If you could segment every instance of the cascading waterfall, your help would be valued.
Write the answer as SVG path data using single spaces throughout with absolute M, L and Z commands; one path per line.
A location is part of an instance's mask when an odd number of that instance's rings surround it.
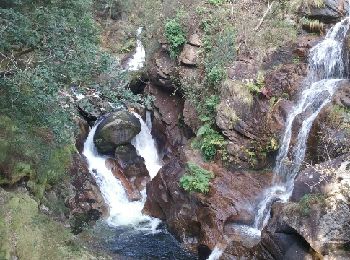
M 106 166 L 105 163 L 106 157 L 99 155 L 93 142 L 93 138 L 98 125 L 98 122 L 91 130 L 84 145 L 83 155 L 87 158 L 90 173 L 93 175 L 110 210 L 107 223 L 113 226 L 122 226 L 129 225 L 138 226 L 142 223 L 142 228 L 146 228 L 155 229 L 160 220 L 141 214 L 146 197 L 145 190 L 142 193 L 143 197 L 141 201 L 130 202 L 127 197 L 126 193 L 121 183 Z M 144 158 L 146 167 L 149 172 L 151 178 L 153 178 L 161 167 L 161 163 L 159 159 L 156 147 L 149 128 L 139 115 L 135 114 L 136 117 L 140 120 L 141 126 L 141 131 L 132 141 L 132 143 L 135 147 L 138 154 Z
M 330 29 L 324 40 L 315 46 L 310 50 L 308 74 L 303 84 L 304 88 L 297 102 L 291 111 L 286 121 L 286 125 L 283 136 L 281 139 L 281 146 L 277 155 L 272 186 L 264 191 L 262 195 L 262 199 L 258 205 L 255 220 L 253 226 L 234 225 L 236 231 L 243 236 L 247 236 L 255 239 L 260 236 L 262 230 L 269 220 L 271 206 L 273 202 L 278 201 L 287 202 L 291 195 L 294 187 L 294 180 L 304 160 L 307 146 L 307 139 L 313 123 L 319 113 L 331 100 L 333 95 L 342 81 L 346 80 L 347 76 L 347 67 L 345 61 L 347 58 L 344 52 L 345 37 L 349 29 L 350 18 L 346 18 Z M 296 136 L 296 143 L 292 148 L 291 143 L 293 132 L 292 127 L 295 122 L 297 117 L 301 117 L 303 120 Z
M 334 25 L 327 34 L 324 40 L 315 46 L 310 50 L 308 74 L 304 83 L 304 89 L 286 121 L 286 125 L 275 167 L 274 174 L 273 186 L 265 192 L 263 199 L 258 207 L 259 209 L 255 220 L 254 227 L 261 230 L 268 221 L 271 204 L 276 200 L 287 201 L 292 193 L 294 186 L 294 179 L 299 171 L 305 156 L 307 139 L 313 123 L 320 111 L 329 103 L 340 82 L 347 78 L 344 48 L 345 37 L 349 29 L 349 17 Z M 291 149 L 292 130 L 293 124 L 298 116 L 302 116 L 303 120 L 296 138 L 296 143 Z
M 127 63 L 128 70 L 131 71 L 136 71 L 142 68 L 144 65 L 146 55 L 145 50 L 142 44 L 141 38 L 141 34 L 143 29 L 141 26 L 137 31 L 136 38 L 137 42 L 135 43 L 137 44 L 136 48 L 135 53 L 132 57 Z

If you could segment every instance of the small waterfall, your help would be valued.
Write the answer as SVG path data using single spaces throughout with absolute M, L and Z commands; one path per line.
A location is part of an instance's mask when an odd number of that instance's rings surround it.
M 273 185 L 262 194 L 262 198 L 258 206 L 253 226 L 235 225 L 235 230 L 240 233 L 251 238 L 256 238 L 267 223 L 270 215 L 270 211 L 272 203 L 278 200 L 284 202 L 288 201 L 292 193 L 294 186 L 294 180 L 304 160 L 308 136 L 314 121 L 319 113 L 331 100 L 333 95 L 342 81 L 346 80 L 348 76 L 347 72 L 346 55 L 344 51 L 345 38 L 349 28 L 350 18 L 346 18 L 330 29 L 324 40 L 315 46 L 310 50 L 308 74 L 303 84 L 304 88 L 297 102 L 290 113 L 286 121 L 286 125 L 277 157 L 274 172 Z M 292 129 L 297 117 L 301 116 L 303 120 L 296 137 L 296 144 L 291 148 L 292 133 Z
M 151 178 L 153 179 L 157 174 L 159 170 L 162 166 L 161 162 L 158 156 L 154 139 L 152 138 L 151 131 L 152 125 L 150 117 L 150 114 L 147 110 L 146 115 L 146 123 L 142 120 L 141 116 L 135 113 L 134 114 L 139 120 L 141 123 L 141 131 L 132 141 L 132 143 L 136 149 L 138 154 L 139 155 L 144 158 L 146 167 L 148 171 Z
M 94 144 L 93 139 L 95 133 L 98 125 L 98 122 L 91 130 L 84 145 L 83 155 L 87 158 L 90 172 L 94 177 L 108 206 L 110 211 L 107 223 L 113 226 L 123 226 L 130 225 L 141 228 L 147 228 L 154 231 L 160 220 L 141 214 L 146 198 L 146 190 L 142 192 L 143 197 L 141 201 L 130 202 L 127 197 L 126 193 L 121 183 L 105 165 L 106 157 L 99 155 Z M 139 115 L 135 114 L 141 122 L 141 132 L 132 140 L 132 144 L 136 147 L 137 153 L 145 159 L 145 165 L 152 179 L 161 167 L 161 163 L 158 156 L 154 141 L 146 124 Z
M 127 63 L 128 70 L 131 71 L 136 71 L 142 68 L 144 65 L 146 55 L 145 50 L 142 44 L 141 38 L 141 34 L 143 29 L 142 27 L 139 27 L 136 34 L 137 44 L 136 48 L 135 53 L 129 60 Z
M 305 157 L 307 139 L 313 123 L 319 113 L 331 100 L 333 95 L 340 83 L 347 77 L 344 48 L 345 37 L 349 29 L 349 17 L 334 25 L 326 35 L 325 39 L 311 49 L 309 56 L 309 65 L 308 74 L 304 83 L 304 88 L 297 103 L 294 106 L 286 121 L 286 126 L 277 158 L 274 173 L 274 185 L 266 191 L 260 204 L 254 224 L 255 228 L 262 229 L 268 221 L 271 204 L 275 201 L 279 200 L 284 202 L 288 200 L 293 190 L 295 177 L 299 171 Z M 293 148 L 291 148 L 292 128 L 295 121 L 298 116 L 302 116 L 303 120 L 297 136 L 297 141 Z

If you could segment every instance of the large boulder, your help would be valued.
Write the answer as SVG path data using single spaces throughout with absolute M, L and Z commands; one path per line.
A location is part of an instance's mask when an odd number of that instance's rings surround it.
M 305 257 L 318 256 L 318 259 L 350 259 L 350 254 L 347 248 L 350 242 L 350 228 L 349 224 L 350 214 L 350 198 L 349 193 L 350 181 L 350 155 L 348 154 L 331 161 L 321 164 L 313 166 L 301 172 L 295 182 L 295 187 L 292 197 L 292 201 L 285 204 L 277 204 L 273 207 L 272 214 L 272 218 L 263 231 L 262 236 L 262 244 L 265 250 L 267 250 L 278 259 L 290 259 L 287 257 L 290 247 L 285 246 L 286 243 L 297 246 L 299 254 Z M 301 243 L 298 247 L 296 244 L 299 241 Z
M 350 107 L 350 84 L 347 82 L 339 87 L 333 97 L 332 102 L 323 108 L 316 119 L 310 132 L 306 157 L 307 161 L 314 163 L 318 163 L 338 157 L 349 152 L 350 152 L 350 115 L 349 111 Z
M 117 111 L 107 116 L 98 126 L 95 133 L 94 138 L 94 142 L 99 153 L 107 155 L 114 155 L 115 149 L 120 145 L 128 144 L 141 130 L 141 125 L 138 119 L 131 113 L 127 111 Z
M 144 213 L 165 220 L 171 232 L 181 239 L 184 244 L 191 249 L 195 250 L 201 245 L 213 249 L 217 243 L 224 240 L 225 236 L 229 236 L 234 232 L 235 224 L 252 224 L 254 220 L 254 211 L 260 199 L 261 193 L 268 184 L 270 178 L 270 174 L 251 174 L 244 172 L 230 172 L 220 166 L 213 163 L 209 164 L 203 163 L 198 153 L 187 148 L 185 152 L 186 161 L 190 160 L 196 163 L 202 167 L 213 172 L 215 177 L 211 182 L 209 193 L 206 194 L 194 192 L 190 193 L 181 188 L 178 181 L 185 172 L 185 162 L 176 159 L 170 160 L 168 164 L 164 165 L 158 174 L 147 186 L 147 198 L 144 209 Z
M 312 4 L 317 1 L 304 1 L 303 5 L 301 7 L 300 11 L 302 15 L 307 16 L 311 18 L 320 20 L 327 23 L 334 22 L 338 20 L 342 17 L 345 16 L 348 11 L 349 4 L 348 1 L 344 0 L 324 0 L 318 2 L 323 2 L 322 4 L 318 6 L 316 4 Z

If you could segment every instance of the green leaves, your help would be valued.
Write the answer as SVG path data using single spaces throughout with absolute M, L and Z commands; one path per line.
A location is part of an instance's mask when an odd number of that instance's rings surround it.
M 210 180 L 214 178 L 214 174 L 210 171 L 208 171 L 191 162 L 187 163 L 186 171 L 185 175 L 180 178 L 180 186 L 185 190 L 191 192 L 198 192 L 205 193 L 209 192 L 209 186 Z
M 226 144 L 226 142 L 224 138 L 220 133 L 215 130 L 209 124 L 205 124 L 199 128 L 197 133 L 197 137 L 195 141 L 193 143 L 194 148 L 196 148 L 200 150 L 203 157 L 206 161 L 209 161 L 213 160 L 216 155 L 218 150 L 224 150 L 224 148 Z
M 182 46 L 186 43 L 186 36 L 184 30 L 183 31 L 181 24 L 176 20 L 178 19 L 171 19 L 166 22 L 165 27 L 165 35 L 170 45 L 170 55 L 172 58 L 176 58 L 181 50 Z

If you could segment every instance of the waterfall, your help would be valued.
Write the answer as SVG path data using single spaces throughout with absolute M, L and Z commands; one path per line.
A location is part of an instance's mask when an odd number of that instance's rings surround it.
M 286 121 L 286 125 L 277 157 L 274 172 L 274 185 L 266 191 L 258 207 L 258 211 L 254 224 L 255 228 L 262 229 L 268 221 L 271 205 L 274 201 L 279 200 L 284 202 L 288 200 L 294 188 L 294 179 L 299 171 L 305 157 L 306 148 L 308 136 L 314 121 L 321 110 L 329 103 L 340 82 L 346 79 L 347 75 L 346 70 L 344 47 L 345 41 L 345 37 L 349 29 L 349 18 L 346 18 L 330 29 L 324 40 L 315 46 L 310 50 L 308 74 L 303 84 L 304 88 L 297 102 L 293 107 Z M 302 116 L 303 120 L 296 137 L 296 144 L 291 148 L 292 133 L 292 127 L 298 116 Z
M 213 251 L 211 253 L 207 260 L 216 260 L 220 259 L 221 255 L 223 254 L 223 250 L 217 247 L 215 247 Z
M 134 114 L 139 120 L 141 124 L 141 131 L 132 141 L 132 143 L 136 149 L 138 154 L 139 155 L 144 158 L 146 167 L 152 180 L 156 176 L 158 172 L 162 165 L 158 156 L 158 152 L 157 152 L 154 139 L 152 137 L 151 132 L 152 124 L 150 118 L 150 114 L 147 110 L 146 115 L 146 123 L 142 120 L 141 116 L 135 113 Z
M 107 220 L 107 223 L 113 226 L 123 226 L 130 225 L 141 228 L 155 229 L 159 222 L 159 220 L 142 214 L 142 210 L 146 199 L 146 193 L 145 189 L 142 193 L 143 198 L 139 201 L 130 202 L 127 197 L 126 193 L 121 183 L 105 165 L 105 161 L 107 157 L 99 155 L 94 144 L 93 139 L 95 133 L 98 125 L 98 122 L 91 130 L 84 145 L 83 155 L 86 157 L 88 164 L 90 173 L 93 175 L 109 208 L 109 216 Z M 161 163 L 158 157 L 157 150 L 149 129 L 146 124 L 139 115 L 135 114 L 140 121 L 141 125 L 141 131 L 132 141 L 132 143 L 135 147 L 138 154 L 144 158 L 146 167 L 152 179 L 161 167 Z
M 129 60 L 127 63 L 128 70 L 131 71 L 136 71 L 140 69 L 144 66 L 145 59 L 146 53 L 145 55 L 145 50 L 142 44 L 141 38 L 141 34 L 143 29 L 141 26 L 140 28 L 138 28 L 136 35 L 136 42 L 137 46 L 136 47 L 135 54 Z

